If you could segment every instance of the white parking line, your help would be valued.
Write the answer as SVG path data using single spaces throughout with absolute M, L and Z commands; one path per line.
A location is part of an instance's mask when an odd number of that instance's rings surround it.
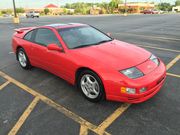
M 9 54 L 14 54 L 14 52 L 9 52 Z

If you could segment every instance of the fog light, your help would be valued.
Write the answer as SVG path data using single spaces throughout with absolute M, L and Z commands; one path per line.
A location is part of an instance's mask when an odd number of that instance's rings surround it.
M 136 89 L 134 88 L 121 87 L 121 93 L 136 94 L 134 93 L 136 93 Z
M 140 89 L 140 93 L 142 93 L 146 91 L 148 89 L 144 87 Z

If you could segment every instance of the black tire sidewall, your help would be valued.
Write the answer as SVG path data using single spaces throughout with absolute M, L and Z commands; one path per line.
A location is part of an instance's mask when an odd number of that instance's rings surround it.
M 77 83 L 78 89 L 82 90 L 81 91 L 81 92 L 85 98 L 92 102 L 98 102 L 105 99 L 105 93 L 103 84 L 100 78 L 97 74 L 90 70 L 85 70 L 81 72 L 78 78 Z M 99 95 L 95 98 L 93 99 L 90 98 L 85 95 L 81 88 L 81 79 L 85 74 L 89 74 L 93 76 L 97 81 L 99 85 L 100 89 Z
M 20 63 L 20 61 L 19 63 L 22 68 L 28 70 L 26 69 L 30 69 L 31 68 L 31 64 L 30 63 L 27 55 L 24 49 L 23 48 L 19 48 L 17 51 L 17 58 L 19 62 L 19 51 L 20 53 L 20 51 L 24 53 L 26 57 L 27 62 L 26 60 L 26 66 L 24 68 Z

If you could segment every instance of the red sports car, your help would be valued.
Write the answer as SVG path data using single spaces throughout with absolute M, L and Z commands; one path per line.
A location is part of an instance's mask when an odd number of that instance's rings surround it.
M 160 12 L 161 11 L 155 10 L 149 9 L 151 10 L 147 10 L 141 11 L 141 13 L 146 14 L 159 14 Z
M 17 29 L 13 36 L 12 42 L 12 46 L 18 60 L 22 68 L 26 69 L 30 69 L 32 66 L 41 68 L 50 72 L 66 80 L 70 83 L 77 86 L 84 96 L 89 100 L 93 102 L 99 101 L 103 99 L 134 103 L 142 102 L 150 98 L 158 92 L 164 83 L 166 76 L 166 67 L 160 59 L 151 53 L 134 45 L 123 42 L 115 39 L 95 28 L 86 24 L 70 23 L 68 24 L 55 24 L 38 27 L 32 27 Z

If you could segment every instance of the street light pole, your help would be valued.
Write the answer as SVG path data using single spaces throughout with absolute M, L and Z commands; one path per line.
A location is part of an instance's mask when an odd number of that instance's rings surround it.
M 125 11 L 124 16 L 127 16 L 127 0 L 125 0 Z
M 13 0 L 13 4 L 14 12 L 14 17 L 17 18 L 17 17 L 16 9 L 15 0 Z
M 14 15 L 13 22 L 17 24 L 20 23 L 19 17 L 17 15 L 16 9 L 15 0 L 13 0 Z

